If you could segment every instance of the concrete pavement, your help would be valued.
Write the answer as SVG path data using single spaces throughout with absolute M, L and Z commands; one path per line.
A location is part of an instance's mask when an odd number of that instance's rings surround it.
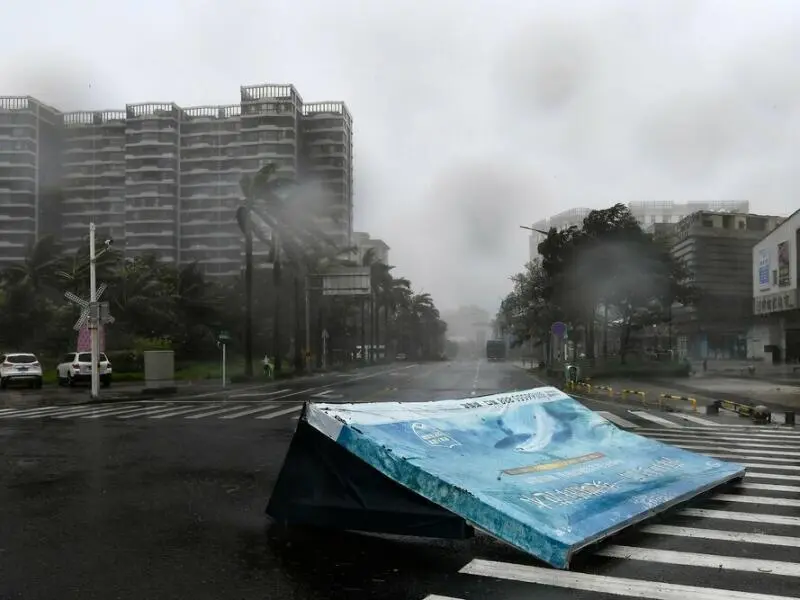
M 465 599 L 598 599 L 622 595 L 644 598 L 689 598 L 763 600 L 794 596 L 800 571 L 800 435 L 793 430 L 734 426 L 723 419 L 700 416 L 700 421 L 600 400 L 585 400 L 587 406 L 626 429 L 721 459 L 743 461 L 750 470 L 745 485 L 628 535 L 588 556 L 568 573 L 545 569 L 527 557 L 486 536 L 458 543 L 348 533 L 282 529 L 269 523 L 262 513 L 296 423 L 293 419 L 305 400 L 335 402 L 408 401 L 463 397 L 534 387 L 541 382 L 509 364 L 472 361 L 391 366 L 283 387 L 231 391 L 224 395 L 101 406 L 1 409 L 0 418 L 3 455 L 0 472 L 0 599 L 170 599 L 419 600 L 445 597 Z

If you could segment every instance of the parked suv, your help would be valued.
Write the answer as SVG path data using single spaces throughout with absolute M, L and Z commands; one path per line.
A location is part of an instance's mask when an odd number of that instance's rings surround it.
M 0 388 L 5 389 L 9 384 L 20 383 L 25 383 L 34 388 L 42 388 L 42 368 L 40 363 L 35 355 L 30 353 L 7 353 L 0 355 Z
M 73 352 L 64 355 L 57 367 L 57 375 L 59 385 L 67 385 L 72 386 L 78 382 L 87 382 L 91 381 L 91 353 L 87 352 Z M 107 387 L 111 384 L 112 370 L 112 366 L 105 354 L 101 352 L 99 355 L 99 370 L 100 382 L 103 387 Z

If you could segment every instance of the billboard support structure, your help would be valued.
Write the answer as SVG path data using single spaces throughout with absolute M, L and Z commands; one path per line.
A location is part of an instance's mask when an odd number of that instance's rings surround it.
M 305 279 L 305 325 L 306 371 L 311 372 L 310 350 L 311 346 L 311 328 L 310 323 L 311 319 L 310 298 L 311 291 L 321 291 L 323 296 L 352 296 L 368 297 L 372 295 L 371 274 L 371 267 L 349 267 L 315 277 L 322 282 L 312 286 L 312 276 L 307 275 Z
M 467 539 L 474 536 L 474 530 L 463 518 L 425 498 L 387 477 L 334 441 L 319 432 L 306 421 L 307 404 L 304 408 L 282 468 L 266 509 L 267 514 L 282 525 L 296 525 L 400 535 L 449 539 Z

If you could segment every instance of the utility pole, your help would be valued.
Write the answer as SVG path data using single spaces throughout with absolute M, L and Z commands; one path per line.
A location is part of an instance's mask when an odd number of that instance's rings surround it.
M 306 371 L 310 373 L 312 369 L 310 356 L 311 352 L 311 325 L 310 321 L 311 317 L 310 280 L 310 277 L 307 273 L 304 280 L 305 306 L 305 353 Z
M 253 306 L 253 251 L 252 222 L 251 215 L 252 201 L 249 196 L 246 200 L 247 206 L 244 216 L 245 256 L 245 315 L 244 330 L 245 342 L 244 346 L 245 370 L 245 377 L 249 378 L 253 376 L 253 336 L 252 332 Z
M 90 275 L 90 288 L 89 292 L 90 296 L 89 325 L 91 348 L 91 398 L 96 400 L 99 396 L 99 310 L 97 300 L 96 269 L 96 231 L 95 224 L 90 222 L 89 243 Z

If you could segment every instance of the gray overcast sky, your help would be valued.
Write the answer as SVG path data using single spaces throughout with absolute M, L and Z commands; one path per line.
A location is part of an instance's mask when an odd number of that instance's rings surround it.
M 754 212 L 784 214 L 798 207 L 800 183 L 800 1 L 676 1 L 392 0 L 105 0 L 5 0 L 2 14 L 7 26 L 0 43 L 1 94 L 31 94 L 64 110 L 120 108 L 127 102 L 174 101 L 183 106 L 237 102 L 239 84 L 294 82 L 305 101 L 346 100 L 355 118 L 356 228 L 388 241 L 395 270 L 410 277 L 418 289 L 432 293 L 441 309 L 472 302 L 493 311 L 510 286 L 507 276 L 521 269 L 528 256 L 527 235 L 517 226 L 574 206 L 604 207 L 618 201 L 643 200 L 749 199 Z

